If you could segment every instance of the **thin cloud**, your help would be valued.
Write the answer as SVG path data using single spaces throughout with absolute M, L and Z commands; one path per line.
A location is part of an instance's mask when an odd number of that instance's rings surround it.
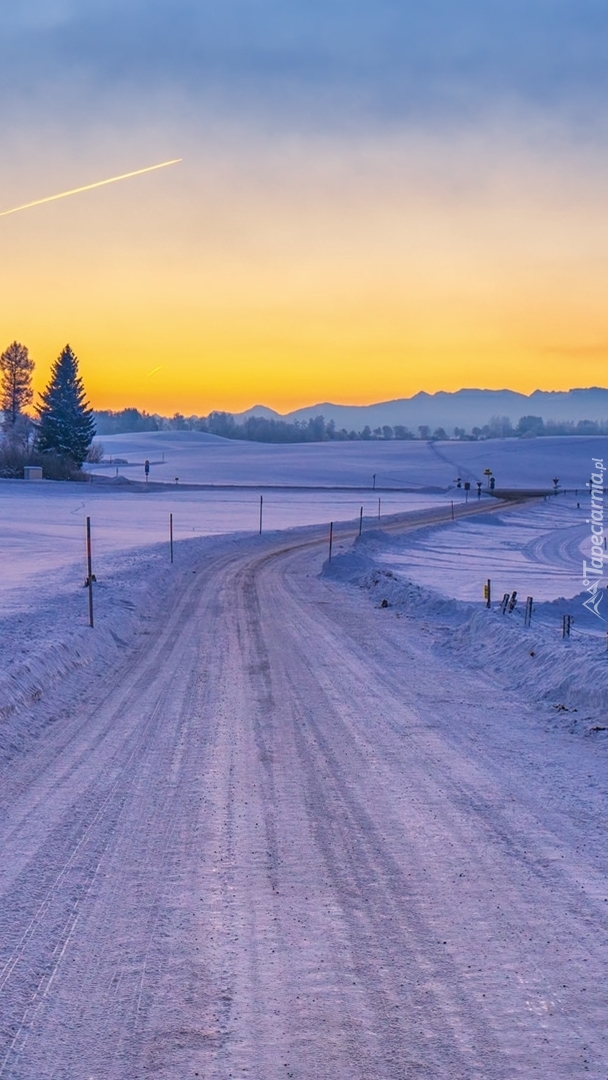
M 512 0 L 508 5 L 501 0 L 436 0 L 423 6 L 410 0 L 303 0 L 286 5 L 283 0 L 231 0 L 223 5 L 214 0 L 138 0 L 120 5 L 98 1 L 45 4 L 29 2 L 26 23 L 12 23 L 0 37 L 0 84 L 5 112 L 19 99 L 42 103 L 46 92 L 62 87 L 68 118 L 80 108 L 70 91 L 86 84 L 82 107 L 102 112 L 118 86 L 125 100 L 162 92 L 198 107 L 218 108 L 223 112 L 296 122 L 301 117 L 322 127 L 332 121 L 423 121 L 432 115 L 453 118 L 507 103 L 576 113 L 578 122 L 604 111 L 608 77 L 604 46 L 608 33 L 608 8 L 591 0 Z

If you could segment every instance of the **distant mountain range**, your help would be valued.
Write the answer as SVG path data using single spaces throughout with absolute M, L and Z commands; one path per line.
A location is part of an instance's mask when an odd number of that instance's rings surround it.
M 565 391 L 534 391 L 530 396 L 509 390 L 462 389 L 456 392 L 418 393 L 411 397 L 362 406 L 339 405 L 325 402 L 296 410 L 287 414 L 280 414 L 265 406 L 259 405 L 234 416 L 237 422 L 255 416 L 293 421 L 305 421 L 314 416 L 323 415 L 326 422 L 334 421 L 337 429 L 361 431 L 367 424 L 372 429 L 388 425 L 392 427 L 401 423 L 415 433 L 420 425 L 427 425 L 433 430 L 441 426 L 449 435 L 456 426 L 469 430 L 475 426 L 482 427 L 494 416 L 507 416 L 514 426 L 523 415 L 541 416 L 544 421 L 608 420 L 608 388 L 594 387 Z

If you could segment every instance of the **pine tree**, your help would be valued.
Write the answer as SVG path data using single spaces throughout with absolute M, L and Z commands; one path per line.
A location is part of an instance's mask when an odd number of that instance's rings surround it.
M 74 462 L 78 469 L 82 466 L 95 433 L 93 413 L 88 404 L 82 380 L 78 373 L 78 361 L 70 346 L 66 345 L 52 368 L 50 382 L 41 397 L 41 403 L 38 407 L 39 418 L 38 447 L 41 451 L 52 451 Z
M 30 359 L 27 348 L 15 341 L 5 351 L 0 357 L 1 384 L 0 389 L 0 408 L 4 413 L 4 428 L 9 432 L 15 427 L 24 410 L 33 401 L 33 393 L 31 384 L 34 362 Z

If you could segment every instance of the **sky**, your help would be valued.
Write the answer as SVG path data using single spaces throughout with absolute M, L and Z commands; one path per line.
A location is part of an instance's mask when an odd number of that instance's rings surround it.
M 364 403 L 469 386 L 531 391 L 608 384 L 608 229 L 607 180 L 608 6 L 598 0 L 426 0 L 223 0 L 25 0 L 0 9 L 0 210 L 180 156 L 178 165 L 0 219 L 0 347 L 21 340 L 36 362 L 36 389 L 44 388 L 53 361 L 67 341 L 75 350 L 93 407 L 204 414 L 213 408 L 239 411 L 260 402 L 283 411 L 318 402 Z

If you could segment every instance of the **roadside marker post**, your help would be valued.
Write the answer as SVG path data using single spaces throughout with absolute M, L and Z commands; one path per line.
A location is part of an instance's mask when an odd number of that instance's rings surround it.
M 91 535 L 91 519 L 87 515 L 86 522 L 86 541 L 87 563 L 87 578 L 86 585 L 88 586 L 89 614 L 89 624 L 92 629 L 94 626 L 93 601 L 93 588 L 92 558 Z
M 263 521 L 263 497 L 264 496 L 260 495 L 259 519 L 259 534 L 262 535 Z
M 531 623 L 533 599 L 531 596 L 527 596 L 524 614 L 524 627 L 529 627 Z
M 507 591 L 503 596 L 501 603 L 501 612 L 504 616 L 506 614 L 510 599 L 510 595 Z
M 487 579 L 486 583 L 484 586 L 484 598 L 486 601 L 486 608 L 491 608 L 491 580 Z
M 455 501 L 451 500 L 451 518 L 453 522 L 455 518 L 454 511 L 454 502 Z
M 332 557 L 333 535 L 333 522 L 330 522 L 329 539 L 329 554 L 328 561 L 332 562 L 331 561 Z
M 362 505 L 360 509 L 359 522 L 359 538 L 362 534 L 363 512 L 363 507 Z
M 379 497 L 378 502 L 378 521 L 380 521 L 381 515 L 381 500 Z
M 573 620 L 572 616 L 568 614 L 564 614 L 562 620 L 562 638 L 566 640 L 570 639 L 571 628 Z
M 173 565 L 174 560 L 173 545 L 173 515 L 174 514 L 170 513 L 169 527 L 170 535 L 170 560 Z

